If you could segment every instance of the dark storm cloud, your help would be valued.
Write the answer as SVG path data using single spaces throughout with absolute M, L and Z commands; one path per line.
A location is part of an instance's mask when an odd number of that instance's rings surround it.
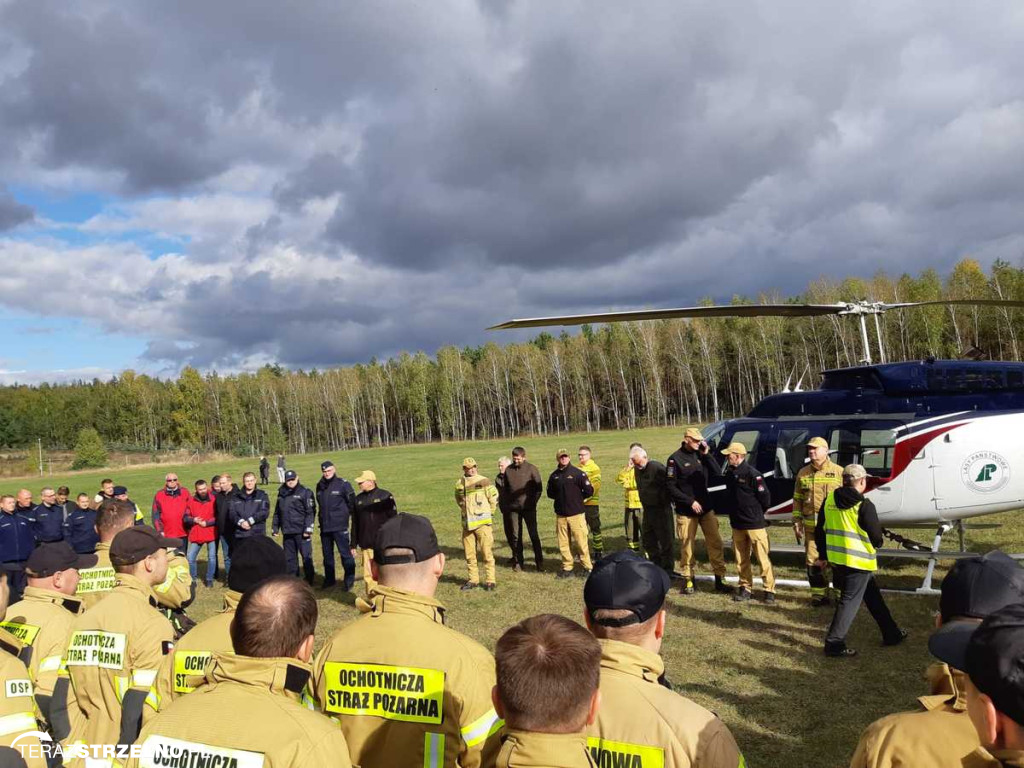
M 0 183 L 0 232 L 10 229 L 20 224 L 30 221 L 34 218 L 34 212 L 32 208 L 17 201 L 4 185 Z
M 140 255 L 0 256 L 12 292 L 88 264 L 83 280 L 117 279 L 132 261 L 118 311 L 87 308 L 106 329 L 151 337 L 145 358 L 169 365 L 249 366 L 266 359 L 306 367 L 355 362 L 400 351 L 518 337 L 484 333 L 483 327 L 512 317 L 686 304 L 776 289 L 795 293 L 817 277 L 947 268 L 964 256 L 1018 259 L 1024 248 L 1019 212 L 1024 204 L 1024 80 L 1024 18 L 1010 5 L 977 9 L 951 0 L 900 3 L 818 4 L 781 0 L 743 5 L 660 1 L 614 4 L 483 1 L 342 3 L 320 0 L 289 6 L 268 0 L 70 5 L 52 0 L 0 1 L 0 172 L 30 179 L 34 171 L 94 172 L 115 178 L 127 201 L 154 190 L 197 197 L 193 207 L 150 206 L 131 222 L 181 239 L 183 253 L 151 261 Z M 215 228 L 203 206 L 230 206 L 232 196 L 265 206 L 239 205 Z M 0 230 L 10 206 L 0 190 Z

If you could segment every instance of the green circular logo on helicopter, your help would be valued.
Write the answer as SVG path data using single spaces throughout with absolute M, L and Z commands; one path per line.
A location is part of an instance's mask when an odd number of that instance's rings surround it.
M 960 473 L 962 480 L 967 487 L 973 491 L 981 493 L 993 493 L 1005 487 L 1010 479 L 1010 469 L 1009 464 L 1004 457 L 992 451 L 979 451 L 966 458 L 962 464 Z

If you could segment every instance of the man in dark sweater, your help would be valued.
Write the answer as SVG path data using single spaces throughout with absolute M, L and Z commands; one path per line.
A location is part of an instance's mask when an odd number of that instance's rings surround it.
M 633 467 L 637 490 L 643 510 L 641 525 L 642 545 L 649 559 L 664 570 L 671 577 L 673 569 L 673 535 L 672 504 L 668 486 L 668 480 L 665 466 L 659 462 L 649 459 L 647 452 L 640 446 L 635 446 L 630 453 L 630 460 Z
M 355 507 L 352 515 L 351 534 L 352 553 L 355 557 L 357 546 L 361 552 L 361 559 L 367 594 L 375 585 L 370 564 L 374 556 L 374 546 L 380 527 L 389 519 L 398 514 L 396 503 L 392 493 L 378 486 L 376 474 L 370 470 L 364 470 L 354 479 L 361 492 L 355 496 Z
M 495 484 L 499 492 L 499 505 L 501 509 L 506 537 L 513 554 L 512 561 L 513 570 L 521 571 L 525 565 L 524 556 L 523 527 L 524 521 L 531 540 L 537 571 L 542 570 L 543 564 L 542 546 L 537 525 L 537 505 L 543 490 L 539 469 L 526 460 L 526 450 L 521 447 L 514 447 L 510 464 L 500 462 Z
M 593 488 L 586 474 L 580 469 L 572 465 L 568 449 L 562 448 L 556 451 L 557 466 L 548 479 L 546 493 L 552 499 L 556 518 L 556 532 L 562 562 L 558 578 L 571 577 L 574 569 L 573 549 L 574 545 L 583 567 L 583 576 L 588 575 L 592 568 L 587 538 L 588 533 L 585 518 L 584 500 L 593 494 Z
M 867 472 L 862 465 L 852 463 L 843 469 L 843 486 L 827 496 L 818 514 L 815 535 L 819 553 L 824 553 L 828 559 L 815 563 L 821 567 L 831 563 L 834 568 L 834 583 L 841 593 L 825 642 L 824 655 L 834 657 L 848 657 L 856 655 L 856 651 L 846 645 L 845 638 L 860 606 L 864 602 L 881 630 L 884 645 L 897 645 L 907 637 L 907 632 L 899 627 L 892 616 L 873 577 L 877 564 L 876 549 L 885 541 L 874 503 L 865 497 Z
M 722 451 L 728 462 L 724 475 L 726 488 L 723 497 L 723 511 L 728 513 L 733 533 L 733 545 L 739 576 L 739 588 L 732 597 L 736 602 L 750 601 L 753 578 L 752 571 L 752 554 L 756 554 L 761 571 L 764 587 L 763 600 L 770 605 L 775 602 L 775 580 L 769 554 L 770 546 L 765 513 L 770 505 L 770 494 L 762 476 L 747 460 L 747 450 L 743 443 L 735 442 Z

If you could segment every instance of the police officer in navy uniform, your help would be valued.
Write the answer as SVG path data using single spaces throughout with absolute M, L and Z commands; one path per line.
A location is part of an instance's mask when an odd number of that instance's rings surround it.
M 27 582 L 25 571 L 25 564 L 35 547 L 35 541 L 31 521 L 27 516 L 17 513 L 15 496 L 3 495 L 0 499 L 0 568 L 7 572 L 12 604 L 20 600 Z
M 281 531 L 284 536 L 284 549 L 286 561 L 286 573 L 298 576 L 298 556 L 301 555 L 305 580 L 312 586 L 315 574 L 312 552 L 311 538 L 315 520 L 315 503 L 312 491 L 300 484 L 295 470 L 287 470 L 285 474 L 285 483 L 279 488 L 272 525 L 273 533 L 275 537 Z
M 44 487 L 41 492 L 42 502 L 35 507 L 33 514 L 35 519 L 34 528 L 34 533 L 38 544 L 59 542 L 63 540 L 64 508 L 58 504 L 55 490 L 51 487 Z
M 321 466 L 323 475 L 316 487 L 316 499 L 319 512 L 320 532 L 324 565 L 324 579 L 323 588 L 329 588 L 336 583 L 335 572 L 334 547 L 338 548 L 344 571 L 344 590 L 351 590 L 355 577 L 355 562 L 352 555 L 349 534 L 350 517 L 355 507 L 355 494 L 351 485 L 343 478 L 337 475 L 334 463 L 326 459 Z
M 95 525 L 98 512 L 90 506 L 90 498 L 88 494 L 82 493 L 77 496 L 77 502 L 68 501 L 68 507 L 75 506 L 70 511 L 64 523 L 64 538 L 78 554 L 93 554 L 100 539 Z

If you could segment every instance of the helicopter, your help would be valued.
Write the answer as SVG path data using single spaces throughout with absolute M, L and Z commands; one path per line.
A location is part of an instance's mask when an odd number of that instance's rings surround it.
M 880 555 L 928 560 L 927 571 L 917 594 L 936 594 L 931 583 L 937 559 L 965 557 L 964 529 L 996 526 L 965 523 L 972 518 L 1024 508 L 1024 381 L 1024 363 L 934 359 L 887 362 L 879 317 L 887 311 L 933 305 L 1024 307 L 1024 302 L 988 299 L 963 299 L 897 303 L 861 301 L 830 304 L 776 304 L 687 307 L 510 320 L 487 330 L 678 318 L 842 315 L 859 320 L 863 350 L 859 366 L 823 371 L 818 389 L 786 391 L 763 398 L 743 417 L 716 422 L 702 429 L 710 448 L 742 442 L 753 465 L 764 475 L 773 501 L 766 513 L 769 522 L 791 520 L 795 476 L 806 461 L 806 444 L 811 437 L 822 437 L 829 443 L 832 460 L 841 465 L 861 463 L 868 472 L 868 492 L 889 538 L 903 548 L 881 550 Z M 934 530 L 931 547 L 890 531 L 892 527 Z M 940 551 L 942 537 L 954 529 L 959 535 L 959 552 Z M 868 317 L 873 318 L 879 363 L 873 362 Z M 720 480 L 708 479 L 712 495 L 725 489 Z M 803 552 L 802 547 L 772 545 L 775 551 Z

